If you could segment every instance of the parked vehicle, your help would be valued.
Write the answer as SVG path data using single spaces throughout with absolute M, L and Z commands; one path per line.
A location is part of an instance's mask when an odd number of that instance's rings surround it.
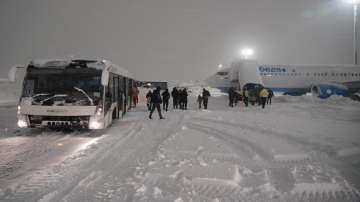
M 18 107 L 18 121 L 17 123 L 20 128 L 73 128 L 96 129 L 102 129 L 107 127 L 111 124 L 113 119 L 117 119 L 124 115 L 127 110 L 127 106 L 131 106 L 131 99 L 129 93 L 135 82 L 128 71 L 117 66 L 108 61 L 86 60 L 37 60 L 30 62 L 27 68 L 27 72 L 24 79 L 22 93 Z

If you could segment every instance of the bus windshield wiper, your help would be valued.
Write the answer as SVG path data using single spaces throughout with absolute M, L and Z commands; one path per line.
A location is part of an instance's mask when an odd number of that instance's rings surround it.
M 36 94 L 30 98 L 33 98 L 41 96 L 46 96 L 51 94 L 48 93 L 40 93 Z
M 44 99 L 38 102 L 41 104 L 42 104 L 47 101 L 56 97 L 66 97 L 69 95 L 65 94 L 56 94 L 48 98 Z
M 91 105 L 94 105 L 93 99 L 83 90 L 81 88 L 75 87 L 74 88 L 74 89 L 80 92 L 85 95 L 88 99 L 90 101 Z

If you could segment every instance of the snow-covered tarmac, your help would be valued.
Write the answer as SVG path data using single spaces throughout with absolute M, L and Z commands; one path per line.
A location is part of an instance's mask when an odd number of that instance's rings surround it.
M 187 201 L 360 201 L 360 103 L 344 98 L 332 98 L 328 100 L 319 100 L 308 96 L 298 97 L 279 97 L 274 99 L 272 105 L 263 110 L 258 106 L 227 108 L 227 96 L 211 97 L 209 110 L 196 110 L 195 98 L 190 99 L 190 111 L 171 110 L 165 114 L 166 120 L 159 120 L 155 112 L 153 121 L 147 118 L 148 114 L 143 104 L 131 112 L 123 119 L 116 122 L 109 129 L 93 132 L 73 132 L 69 133 L 37 130 L 19 130 L 15 128 L 16 112 L 14 107 L 0 107 L 0 201 Z

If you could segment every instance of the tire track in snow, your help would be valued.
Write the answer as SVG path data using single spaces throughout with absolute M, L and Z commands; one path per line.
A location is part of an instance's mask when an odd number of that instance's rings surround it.
M 141 179 L 145 173 L 148 162 L 152 160 L 162 143 L 178 129 L 178 125 L 183 122 L 184 116 L 180 116 L 173 120 L 169 117 L 170 125 L 164 125 L 162 120 L 155 122 L 142 119 L 136 122 L 141 125 L 141 130 L 136 133 L 120 147 L 113 147 L 109 152 L 119 152 L 119 154 L 112 155 L 110 154 L 103 155 L 106 160 L 110 158 L 116 161 L 114 165 L 103 167 L 101 176 L 97 180 L 92 182 L 93 186 L 89 189 L 84 190 L 84 186 L 79 186 L 71 190 L 68 196 L 63 198 L 67 200 L 83 200 L 95 198 L 99 201 L 124 201 L 133 200 L 136 195 L 136 189 L 139 189 Z M 77 194 L 77 193 L 87 191 L 86 194 Z M 154 131 L 154 134 L 149 134 L 149 131 Z M 145 141 L 147 145 L 143 145 Z
M 325 163 L 323 164 L 328 164 L 339 170 L 345 179 L 349 182 L 350 186 L 355 188 L 357 190 L 351 190 L 359 194 L 360 188 L 360 168 L 356 166 L 353 166 L 353 159 L 358 160 L 358 156 L 354 156 L 346 158 L 340 158 L 336 156 L 336 151 L 326 146 L 309 141 L 305 139 L 287 134 L 261 128 L 250 126 L 246 124 L 240 123 L 231 123 L 220 120 L 207 119 L 203 118 L 193 118 L 196 120 L 202 121 L 210 123 L 215 123 L 227 125 L 235 128 L 244 129 L 272 136 L 278 138 L 284 139 L 288 142 L 302 148 L 307 151 L 310 151 L 311 161 Z M 291 162 L 296 162 L 296 160 Z
M 125 152 L 117 153 L 117 149 L 123 147 L 128 142 L 133 140 L 143 130 L 143 126 L 138 122 L 133 123 L 129 126 L 130 130 L 127 132 L 118 140 L 116 136 L 120 134 L 111 134 L 112 137 L 109 136 L 110 140 L 103 144 L 103 147 L 93 155 L 84 163 L 80 165 L 76 165 L 73 167 L 76 171 L 69 176 L 65 174 L 65 178 L 72 177 L 72 180 L 68 183 L 59 191 L 58 191 L 54 198 L 58 200 L 71 201 L 90 201 L 96 198 L 98 202 L 106 199 L 110 193 L 110 192 L 99 196 L 94 188 L 104 177 L 106 177 L 111 170 L 115 170 L 117 166 L 121 165 L 125 161 L 130 157 L 131 153 L 135 152 L 135 149 L 130 149 Z M 114 130 L 122 125 L 115 127 L 107 129 L 109 130 Z M 110 183 L 112 181 L 115 179 L 111 179 Z M 60 182 L 56 184 L 61 184 Z
M 281 169 L 284 175 L 286 172 L 290 172 L 278 166 L 275 167 L 270 165 L 274 157 L 270 155 L 270 152 L 268 152 L 261 147 L 252 142 L 248 141 L 247 139 L 224 132 L 217 129 L 213 127 L 205 126 L 201 124 L 190 124 L 189 128 L 199 131 L 218 139 L 222 141 L 227 145 L 232 147 L 237 155 L 237 149 L 246 146 L 250 147 L 254 155 L 258 155 L 263 159 L 260 161 L 256 160 L 253 158 L 248 159 L 248 162 L 254 161 L 256 165 L 259 161 L 265 167 L 271 171 L 275 171 Z M 270 183 L 277 187 L 278 190 L 283 191 L 288 191 L 288 188 L 294 187 L 294 181 L 291 177 L 286 179 L 287 181 L 280 180 L 277 178 L 272 176 L 268 178 L 266 183 Z M 220 192 L 215 190 L 226 190 L 229 192 L 234 193 L 235 189 L 239 189 L 238 185 L 234 188 L 235 187 L 230 187 L 226 184 L 220 187 L 222 188 L 216 187 L 219 185 L 212 185 L 211 183 L 207 185 L 199 185 L 201 186 L 205 186 L 205 188 L 199 190 L 207 190 L 209 189 L 213 191 L 205 192 L 203 191 L 199 193 L 206 195 L 210 193 L 218 193 Z M 249 166 L 246 163 L 245 166 Z
M 209 119 L 201 118 L 193 118 L 196 120 L 203 122 L 211 123 L 216 124 L 220 124 L 232 127 L 238 129 L 244 129 L 255 132 L 256 133 L 261 134 L 268 137 L 269 136 L 273 136 L 273 137 L 285 140 L 290 144 L 296 146 L 294 147 L 302 148 L 305 152 L 309 148 L 304 148 L 304 145 L 312 145 L 314 144 L 310 142 L 287 134 L 280 133 L 272 130 L 265 129 L 258 127 L 251 126 L 243 123 L 234 123 L 218 120 Z M 298 161 L 309 160 L 309 156 L 305 156 L 301 157 L 296 158 L 293 160 L 288 160 L 293 162 Z M 314 147 L 319 147 L 319 145 L 314 145 Z
M 246 148 L 246 152 L 249 158 L 250 159 L 254 159 L 257 155 L 261 157 L 263 161 L 272 161 L 274 158 L 272 154 L 271 156 L 271 152 L 266 150 L 245 138 L 226 133 L 225 131 L 221 131 L 213 127 L 206 126 L 202 124 L 195 123 L 191 123 L 188 127 L 195 130 L 199 131 L 207 135 L 209 135 L 226 143 L 226 145 L 231 146 L 237 155 L 239 152 L 244 152 L 244 148 Z
M 56 198 L 60 195 L 65 193 L 63 191 L 67 186 L 69 187 L 77 181 L 81 181 L 80 178 L 85 178 L 92 173 L 85 172 L 88 170 L 86 169 L 79 169 L 79 165 L 83 156 L 82 151 L 80 153 L 76 154 L 58 165 L 47 167 L 42 168 L 35 172 L 31 173 L 31 172 L 17 180 L 6 189 L 8 189 L 7 193 L 2 198 L 8 201 L 38 201 L 48 194 L 52 194 L 52 198 Z M 130 130 L 124 132 L 124 136 L 122 136 L 120 140 L 129 136 L 137 129 L 130 128 Z M 120 142 L 111 142 L 110 147 L 115 145 Z M 91 166 L 87 164 L 85 168 Z M 80 162 L 78 160 L 80 156 Z M 102 132 L 106 132 L 106 130 Z
M 294 188 L 297 186 L 293 177 L 290 170 L 285 167 L 281 166 L 280 162 L 273 161 L 269 161 L 269 158 L 263 158 L 266 160 L 265 163 L 261 163 L 260 165 L 269 170 L 269 179 L 271 183 L 275 186 L 277 190 L 281 191 L 283 193 L 287 193 L 295 189 L 293 194 L 291 197 L 297 198 L 296 192 L 300 191 Z M 358 199 L 358 191 L 353 189 L 342 188 L 338 190 L 333 189 L 332 186 L 328 186 L 325 184 L 314 185 L 312 186 L 305 186 L 301 193 L 305 196 L 306 200 L 312 200 L 316 196 L 334 196 L 336 200 L 347 201 L 353 198 Z M 193 124 L 188 127 L 200 131 L 219 139 L 223 141 L 225 136 L 229 136 L 232 137 L 225 142 L 228 144 L 236 144 L 232 141 L 233 135 L 220 131 L 215 128 L 196 124 Z M 340 191 L 340 192 L 349 193 L 343 196 L 336 193 Z M 327 201 L 327 198 L 320 200 Z M 259 151 L 259 149 L 255 149 L 255 151 Z M 251 148 L 254 148 L 253 144 Z M 256 161 L 255 164 L 259 164 Z M 206 128 L 206 130 L 203 129 Z

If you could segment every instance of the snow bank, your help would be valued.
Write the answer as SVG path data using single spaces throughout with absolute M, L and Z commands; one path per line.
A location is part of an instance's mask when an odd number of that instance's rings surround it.
M 9 106 L 16 105 L 16 104 L 18 101 L 20 93 L 16 86 L 18 86 L 13 82 L 10 81 L 0 82 L 0 90 L 1 88 L 0 95 L 0 106 Z
M 22 84 L 26 69 L 24 66 L 19 65 L 12 67 L 9 71 L 8 78 L 6 78 L 0 79 L 0 90 L 1 88 L 0 95 L 0 106 L 4 106 L 15 105 L 18 101 L 22 88 Z
M 15 82 L 6 81 L 8 82 L 1 82 L 0 85 L 0 90 L 1 88 L 0 95 L 0 106 L 9 106 L 16 105 L 16 104 L 18 101 L 20 93 L 20 88 L 19 90 Z
M 339 96 L 334 95 L 326 99 L 321 99 L 317 97 L 312 96 L 311 94 L 306 94 L 308 95 L 298 96 L 280 95 L 274 97 L 274 100 L 281 103 L 308 103 L 321 104 L 340 105 L 355 105 L 360 107 L 360 102 L 355 101 L 347 97 Z
M 200 94 L 202 94 L 203 88 L 207 89 L 210 93 L 212 98 L 213 97 L 218 97 L 226 95 L 226 93 L 223 93 L 220 89 L 211 87 L 206 85 L 204 82 L 197 81 L 197 82 L 190 81 L 190 82 L 181 83 L 177 86 L 180 87 L 184 87 L 188 89 L 189 95 L 193 97 L 197 97 Z
M 218 97 L 226 95 L 225 93 L 221 92 L 222 91 L 216 88 L 214 88 L 203 86 L 205 87 L 191 86 L 193 87 L 188 87 L 189 92 L 190 96 L 194 96 L 195 97 L 199 95 L 200 94 L 202 94 L 203 88 L 207 89 L 210 93 L 212 98 L 213 97 Z

